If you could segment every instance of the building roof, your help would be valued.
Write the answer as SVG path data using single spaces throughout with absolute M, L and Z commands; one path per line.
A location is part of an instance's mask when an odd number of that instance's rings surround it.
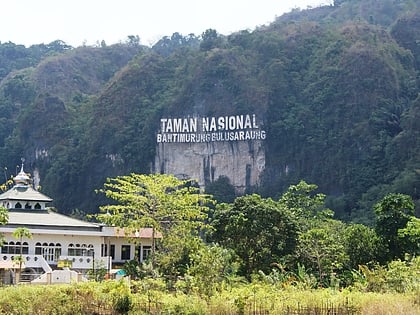
M 46 202 L 50 202 L 53 200 L 52 199 L 34 189 L 30 186 L 17 184 L 9 190 L 1 194 L 0 195 L 0 200 L 16 200 L 29 201 Z
M 107 227 L 100 224 L 88 222 L 76 219 L 48 210 L 35 210 L 15 209 L 8 212 L 9 218 L 7 224 L 0 228 L 1 231 L 5 228 L 15 228 L 23 226 L 29 229 L 56 230 L 65 231 L 79 231 L 79 233 L 92 232 L 100 233 L 105 236 L 126 237 L 130 238 L 149 239 L 153 238 L 153 228 L 140 228 L 138 232 L 128 235 L 123 228 L 113 227 Z M 154 238 L 158 239 L 162 238 L 162 233 L 156 230 L 154 232 Z
M 139 238 L 143 239 L 152 238 L 162 238 L 162 233 L 155 231 L 151 228 L 142 228 L 137 232 L 131 235 L 127 235 L 123 229 L 114 227 L 108 227 L 101 225 L 76 219 L 45 209 L 30 209 L 21 208 L 17 209 L 9 209 L 8 214 L 8 223 L 0 228 L 0 230 L 11 229 L 24 226 L 29 229 L 41 230 L 45 233 L 61 233 L 61 231 L 71 231 L 80 235 L 87 234 L 85 235 L 99 234 L 105 236 L 122 237 Z M 21 171 L 14 178 L 15 185 L 10 189 L 0 195 L 0 200 L 7 200 L 41 202 L 50 202 L 53 200 L 34 189 L 31 185 L 29 176 L 24 172 L 22 163 Z
M 51 202 L 52 199 L 41 193 L 33 188 L 30 183 L 30 177 L 24 172 L 23 168 L 23 164 L 22 162 L 21 170 L 14 178 L 15 185 L 10 189 L 4 193 L 0 194 L 0 200 L 15 200 L 24 201 L 45 202 Z
M 158 231 L 157 230 L 153 231 L 153 228 L 148 227 L 144 228 L 140 228 L 138 232 L 134 233 L 129 233 L 124 230 L 124 228 L 114 227 L 113 227 L 115 235 L 115 236 L 119 237 L 140 238 L 147 239 L 158 238 L 162 238 L 162 233 Z
M 77 229 L 98 230 L 100 229 L 100 225 L 76 219 L 54 212 L 47 210 L 13 210 L 8 212 L 9 219 L 7 225 L 4 227 L 11 226 L 24 226 L 28 228 L 46 228 L 69 229 Z

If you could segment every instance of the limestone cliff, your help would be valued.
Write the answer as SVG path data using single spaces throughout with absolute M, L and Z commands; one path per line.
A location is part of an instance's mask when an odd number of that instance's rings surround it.
M 265 154 L 264 145 L 265 133 L 255 121 L 255 115 L 238 115 L 214 118 L 214 124 L 203 118 L 203 126 L 196 122 L 198 118 L 162 119 L 162 125 L 157 135 L 157 146 L 154 167 L 155 172 L 175 175 L 181 178 L 188 178 L 197 180 L 199 186 L 203 188 L 208 184 L 216 180 L 221 176 L 227 176 L 239 195 L 248 189 L 259 184 L 260 177 L 265 167 Z
M 155 168 L 159 173 L 173 174 L 178 177 L 196 179 L 201 187 L 205 187 L 205 185 L 216 180 L 221 176 L 225 176 L 229 178 L 231 183 L 236 189 L 238 193 L 242 193 L 248 188 L 258 185 L 260 176 L 265 167 L 265 154 L 262 140 L 248 140 L 250 141 L 222 142 L 196 143 L 159 143 L 155 160 Z

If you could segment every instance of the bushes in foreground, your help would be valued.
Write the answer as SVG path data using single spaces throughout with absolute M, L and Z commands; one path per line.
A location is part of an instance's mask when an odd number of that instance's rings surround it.
M 335 290 L 330 288 L 325 289 L 307 290 L 300 289 L 295 286 L 286 287 L 261 281 L 255 281 L 251 283 L 237 283 L 233 286 L 224 286 L 216 293 L 210 296 L 206 296 L 192 291 L 188 294 L 180 290 L 168 290 L 162 280 L 149 278 L 138 281 L 114 281 L 77 283 L 66 285 L 40 286 L 22 285 L 0 288 L 0 314 L 17 315 L 43 314 L 74 315 L 101 314 L 218 314 L 234 315 L 247 314 L 364 314 L 368 315 L 391 314 L 420 315 L 420 290 L 404 293 L 378 292 L 365 292 L 354 289 Z
M 302 265 L 296 273 L 276 268 L 269 274 L 254 275 L 251 282 L 229 276 L 213 279 L 201 277 L 201 273 L 191 273 L 173 283 L 155 275 L 136 281 L 112 281 L 77 283 L 66 285 L 41 286 L 37 285 L 20 285 L 0 288 L 0 314 L 14 315 L 51 314 L 61 315 L 124 314 L 222 314 L 230 315 L 251 314 L 376 314 L 411 315 L 420 314 L 420 257 L 414 257 L 406 261 L 396 260 L 391 262 L 386 266 L 377 265 L 372 267 L 363 266 L 357 271 L 353 271 L 353 283 L 344 288 L 337 283 L 333 283 L 327 288 L 316 288 L 314 278 Z
M 46 314 L 71 315 L 99 314 L 104 311 L 108 314 L 125 314 L 130 310 L 132 301 L 132 295 L 129 287 L 126 283 L 120 282 L 106 281 L 108 282 L 94 282 L 66 285 L 22 285 L 0 288 L 0 314 L 15 315 L 28 315 L 37 314 L 42 315 Z

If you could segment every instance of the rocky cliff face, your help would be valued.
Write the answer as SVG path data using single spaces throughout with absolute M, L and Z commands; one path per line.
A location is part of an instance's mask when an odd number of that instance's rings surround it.
M 173 174 L 181 178 L 187 178 L 196 179 L 201 187 L 205 188 L 205 185 L 216 180 L 221 176 L 225 176 L 229 178 L 231 183 L 239 193 L 243 193 L 247 188 L 258 185 L 260 176 L 265 167 L 265 154 L 262 140 L 251 140 L 247 141 L 223 142 L 195 143 L 159 143 L 155 160 L 155 171 L 168 174 Z
M 203 120 L 201 125 L 201 118 L 163 119 L 161 127 L 157 135 L 157 147 L 153 171 L 168 174 L 173 174 L 178 177 L 195 179 L 202 188 L 216 180 L 221 176 L 227 176 L 239 195 L 248 189 L 259 184 L 261 175 L 265 167 L 265 152 L 264 148 L 265 132 L 256 122 L 255 115 L 239 115 L 235 116 L 227 116 Z

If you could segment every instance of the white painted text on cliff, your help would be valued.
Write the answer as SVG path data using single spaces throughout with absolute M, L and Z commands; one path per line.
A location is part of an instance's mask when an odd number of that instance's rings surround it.
M 266 132 L 259 127 L 255 114 L 237 115 L 213 117 L 195 117 L 173 118 L 160 118 L 160 128 L 156 138 L 158 143 L 197 143 L 204 142 L 227 141 L 265 140 L 266 136 Z

